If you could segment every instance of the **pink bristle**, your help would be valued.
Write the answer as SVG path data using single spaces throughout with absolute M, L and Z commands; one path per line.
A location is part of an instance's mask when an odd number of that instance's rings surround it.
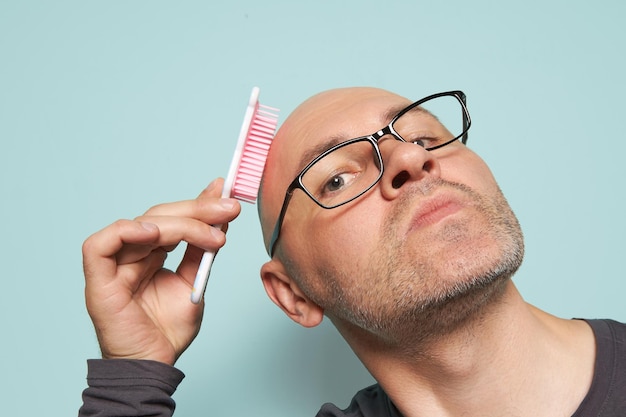
M 258 87 L 254 87 L 250 96 L 242 124 L 237 139 L 237 143 L 222 190 L 221 198 L 233 197 L 243 201 L 254 203 L 257 197 L 259 186 L 270 145 L 276 131 L 278 118 L 278 110 L 270 107 L 260 105 L 258 101 L 259 93 Z M 204 294 L 215 255 L 215 251 L 205 251 L 200 262 L 193 285 L 191 296 L 191 301 L 196 304 L 200 302 Z
M 278 120 L 278 109 L 258 104 L 253 117 L 242 153 L 240 162 L 233 185 L 232 196 L 240 200 L 252 203 L 256 201 L 261 179 L 268 153 L 270 145 L 276 131 Z

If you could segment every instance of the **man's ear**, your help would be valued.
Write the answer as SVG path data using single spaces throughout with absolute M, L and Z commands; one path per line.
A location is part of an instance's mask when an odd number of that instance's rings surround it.
M 324 313 L 323 309 L 304 295 L 297 283 L 286 272 L 282 263 L 275 259 L 273 259 L 263 265 L 261 269 L 261 278 L 266 291 L 270 299 L 290 317 L 294 321 L 305 327 L 313 327 L 318 325 L 322 322 Z

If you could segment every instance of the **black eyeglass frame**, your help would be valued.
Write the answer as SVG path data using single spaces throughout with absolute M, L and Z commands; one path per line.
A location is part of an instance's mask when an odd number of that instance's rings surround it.
M 397 140 L 403 142 L 407 142 L 393 127 L 394 123 L 403 115 L 418 106 L 430 100 L 444 96 L 452 96 L 456 98 L 461 105 L 462 111 L 462 121 L 463 131 L 458 135 L 452 139 L 442 144 L 424 149 L 430 151 L 441 148 L 459 139 L 465 145 L 468 138 L 468 131 L 471 125 L 471 120 L 466 103 L 466 96 L 461 90 L 455 90 L 434 94 L 423 98 L 411 104 L 396 114 L 389 124 L 380 130 L 372 134 L 351 139 L 345 141 L 335 145 L 325 151 L 308 163 L 290 184 L 287 189 L 280 213 L 273 230 L 268 249 L 270 257 L 273 257 L 275 246 L 278 240 L 288 205 L 295 190 L 300 189 L 312 200 L 321 207 L 325 209 L 332 209 L 343 205 L 355 200 L 367 192 L 377 184 L 382 177 L 384 170 L 384 165 L 382 156 L 377 142 L 383 137 L 387 135 L 391 135 Z M 303 183 L 302 178 L 307 171 L 316 163 L 330 153 L 338 149 L 359 141 L 367 141 L 371 143 L 376 153 L 380 168 L 379 176 L 374 180 L 370 186 L 348 200 L 338 204 L 330 206 L 325 205 L 318 201 L 307 189 Z

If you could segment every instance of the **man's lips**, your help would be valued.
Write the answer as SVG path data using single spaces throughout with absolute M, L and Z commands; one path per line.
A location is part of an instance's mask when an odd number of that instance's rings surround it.
M 436 223 L 460 210 L 465 206 L 460 198 L 458 198 L 450 193 L 446 192 L 446 193 L 436 195 L 424 201 L 420 202 L 409 225 L 409 232 L 413 230 L 422 228 Z

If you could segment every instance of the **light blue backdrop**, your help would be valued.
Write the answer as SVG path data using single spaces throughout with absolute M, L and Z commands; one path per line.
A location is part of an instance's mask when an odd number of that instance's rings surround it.
M 0 2 L 0 165 L 2 290 L 0 294 L 1 331 L 0 358 L 2 414 L 13 416 L 75 416 L 85 384 L 86 359 L 98 356 L 98 346 L 84 306 L 80 248 L 85 237 L 116 219 L 134 217 L 155 203 L 194 197 L 213 177 L 225 175 L 251 87 L 261 86 L 261 102 L 281 108 L 283 119 L 300 101 L 321 90 L 338 86 L 374 85 L 414 98 L 447 89 L 464 89 L 474 121 L 469 144 L 487 160 L 520 219 L 527 238 L 527 258 L 515 280 L 528 301 L 563 317 L 611 317 L 626 321 L 624 257 L 626 226 L 624 212 L 626 83 L 625 30 L 626 3 L 618 0 L 582 1 L 309 1 L 224 2 L 204 1 L 5 1 Z M 202 332 L 177 365 L 188 375 L 176 394 L 179 416 L 224 415 L 311 416 L 325 400 L 346 406 L 354 391 L 372 381 L 328 322 L 312 331 L 297 327 L 266 299 L 257 271 L 265 260 L 254 206 L 245 206 L 214 266 Z

